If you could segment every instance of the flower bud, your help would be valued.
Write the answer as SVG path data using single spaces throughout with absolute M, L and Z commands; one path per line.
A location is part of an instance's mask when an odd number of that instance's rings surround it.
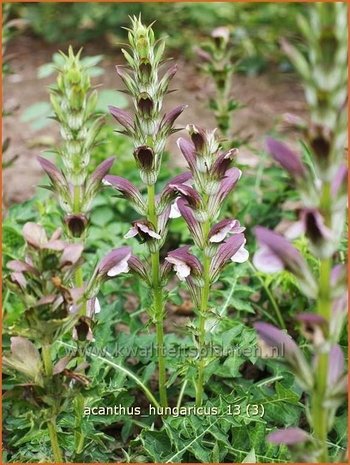
M 59 198 L 61 202 L 66 202 L 68 205 L 70 202 L 70 195 L 69 186 L 65 176 L 52 162 L 44 158 L 39 156 L 37 158 L 42 168 L 50 179 L 52 186 L 52 188 Z
M 162 94 L 164 94 L 168 89 L 169 84 L 172 79 L 176 73 L 177 71 L 177 66 L 176 64 L 174 65 L 166 71 L 159 84 L 159 89 Z
M 332 255 L 336 246 L 336 242 L 333 238 L 332 231 L 324 225 L 324 219 L 318 210 L 314 209 L 304 209 L 302 213 L 302 221 L 304 225 L 304 229 L 306 234 L 310 241 L 310 247 L 315 255 L 322 259 L 326 258 Z
M 151 119 L 153 114 L 155 105 L 153 100 L 149 94 L 145 92 L 143 92 L 138 96 L 137 107 L 138 110 L 142 116 L 145 120 Z
M 261 322 L 253 324 L 261 341 L 266 348 L 277 350 L 276 357 L 284 357 L 289 365 L 292 367 L 295 374 L 298 378 L 301 385 L 306 389 L 311 389 L 313 385 L 313 378 L 311 370 L 302 352 L 293 339 L 286 333 L 270 324 Z
M 206 146 L 207 141 L 205 131 L 201 128 L 199 128 L 194 125 L 188 125 L 186 128 L 189 133 L 190 137 L 198 155 L 202 154 Z
M 146 213 L 147 209 L 146 205 L 142 196 L 140 192 L 131 182 L 124 178 L 118 176 L 110 175 L 106 175 L 103 181 L 104 185 L 113 187 L 115 189 L 125 198 L 129 200 L 132 204 L 135 210 L 142 215 Z
M 306 175 L 306 170 L 298 155 L 285 144 L 279 141 L 275 140 L 271 138 L 267 138 L 266 142 L 267 150 L 278 163 L 292 176 L 297 180 L 305 179 Z
M 182 138 L 177 139 L 177 144 L 179 148 L 187 162 L 188 166 L 192 173 L 193 174 L 197 173 L 196 172 L 196 150 L 193 144 L 187 140 Z
M 159 130 L 163 137 L 165 137 L 177 131 L 177 130 L 172 128 L 176 120 L 188 106 L 189 105 L 179 105 L 169 112 L 165 114 L 159 126 Z
M 147 283 L 150 284 L 150 270 L 148 265 L 144 265 L 144 263 L 137 257 L 133 255 L 129 259 L 128 263 L 130 268 L 131 269 L 129 270 L 137 275 Z
M 135 87 L 135 83 L 133 79 L 130 74 L 126 71 L 125 71 L 123 67 L 119 66 L 116 66 L 116 69 L 117 73 L 129 91 L 133 96 L 136 91 Z
M 222 269 L 230 260 L 240 262 L 246 261 L 249 255 L 244 247 L 246 241 L 244 236 L 242 233 L 238 233 L 227 239 L 225 242 L 221 243 L 211 263 L 210 268 L 210 277 L 213 282 L 217 279 Z
M 315 124 L 311 126 L 308 136 L 309 142 L 317 161 L 317 164 L 321 173 L 327 170 L 330 164 L 331 160 L 330 161 L 331 156 L 333 141 L 333 135 L 332 131 L 328 128 L 324 126 Z
M 345 364 L 344 355 L 342 350 L 340 346 L 337 344 L 331 347 L 329 355 L 329 367 L 327 379 L 327 384 L 329 389 L 336 388 L 344 374 L 345 370 Z
M 81 237 L 85 230 L 88 222 L 87 217 L 83 214 L 70 214 L 65 216 L 64 221 L 66 224 L 70 232 L 73 237 L 77 238 Z
M 81 316 L 83 317 L 80 317 L 76 325 L 74 326 L 73 331 L 73 339 L 83 342 L 84 341 L 90 341 L 90 343 L 93 339 L 93 334 L 91 328 L 92 320 L 85 316 Z
M 238 154 L 238 149 L 234 148 L 226 152 L 220 154 L 215 161 L 212 167 L 211 172 L 211 177 L 212 175 L 215 179 L 219 179 L 221 180 L 223 178 L 230 167 L 232 163 L 232 161 Z
M 138 166 L 141 170 L 146 172 L 150 172 L 154 170 L 155 160 L 155 156 L 154 152 L 152 148 L 147 146 L 139 146 L 134 152 L 134 156 Z
M 130 114 L 127 112 L 111 105 L 108 106 L 108 107 L 111 114 L 117 121 L 120 125 L 124 127 L 127 134 L 130 135 L 132 134 L 133 126 L 133 120 Z
M 152 74 L 152 66 L 148 59 L 143 59 L 140 64 L 139 67 L 139 75 L 141 80 L 144 84 L 149 82 L 150 78 Z
M 301 331 L 305 338 L 309 340 L 313 343 L 314 347 L 318 347 L 322 345 L 325 341 L 325 336 L 327 327 L 327 323 L 325 319 L 321 316 L 317 314 L 304 312 L 300 314 L 295 318 L 301 323 Z
M 228 44 L 230 37 L 230 31 L 228 27 L 217 27 L 219 28 L 215 28 L 212 32 L 211 35 L 217 47 L 223 49 L 224 47 L 225 49 Z
M 203 229 L 201 224 L 196 218 L 192 209 L 188 205 L 184 199 L 180 198 L 177 203 L 178 208 L 188 227 L 192 235 L 194 241 L 197 246 L 201 248 L 205 245 L 205 239 Z

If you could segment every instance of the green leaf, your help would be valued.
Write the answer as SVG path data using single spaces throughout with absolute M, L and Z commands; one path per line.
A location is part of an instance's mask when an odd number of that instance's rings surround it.
M 221 368 L 218 374 L 226 378 L 228 373 L 234 378 L 236 377 L 240 377 L 240 374 L 239 370 L 241 366 L 244 362 L 243 358 L 236 356 L 232 356 L 234 357 L 228 357 Z
M 163 463 L 167 461 L 171 457 L 172 453 L 172 446 L 169 437 L 165 431 L 159 431 L 143 430 L 140 436 L 143 446 L 145 450 L 153 460 L 156 464 L 158 462 Z
M 56 70 L 55 65 L 54 63 L 46 63 L 38 68 L 37 75 L 38 78 L 41 79 L 51 76 Z
M 20 121 L 27 123 L 30 123 L 31 128 L 34 130 L 39 130 L 52 123 L 49 117 L 52 113 L 51 105 L 47 102 L 38 102 L 26 108 L 23 112 L 20 117 Z
M 10 225 L 4 225 L 3 228 L 3 246 L 5 246 L 10 252 L 17 250 L 24 245 L 25 242 L 22 235 L 20 231 L 17 230 L 17 229 Z
M 113 90 L 107 89 L 102 91 L 98 93 L 98 98 L 96 108 L 97 111 L 108 113 L 108 105 L 113 105 L 119 108 L 123 109 L 128 107 L 128 101 L 124 95 L 120 92 L 117 92 Z
M 113 219 L 114 215 L 113 211 L 110 207 L 106 206 L 95 209 L 92 213 L 91 216 L 91 223 L 97 226 L 101 227 L 105 226 Z
M 251 450 L 243 460 L 242 463 L 256 463 L 256 457 L 254 448 L 251 449 Z
M 255 310 L 254 309 L 248 302 L 235 297 L 232 297 L 230 301 L 230 305 L 232 305 L 235 309 L 235 310 L 248 312 L 249 313 L 255 314 Z
M 94 67 L 102 61 L 104 56 L 102 55 L 96 55 L 94 56 L 86 56 L 81 59 L 81 64 L 85 67 Z

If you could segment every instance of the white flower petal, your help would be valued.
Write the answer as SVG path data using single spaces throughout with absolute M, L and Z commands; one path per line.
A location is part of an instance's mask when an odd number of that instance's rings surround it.
M 234 227 L 232 231 L 229 233 L 232 235 L 239 234 L 245 231 L 246 229 L 247 228 L 240 226 L 236 226 L 238 227 Z
M 135 237 L 138 233 L 137 229 L 136 227 L 132 227 L 124 236 L 125 239 L 130 239 L 128 238 Z
M 284 268 L 283 262 L 267 248 L 262 247 L 261 249 L 257 250 L 253 258 L 253 263 L 256 268 L 260 271 L 267 273 L 273 273 L 282 271 Z
M 95 301 L 94 313 L 96 314 L 100 313 L 101 309 L 101 307 L 98 299 L 96 296 Z
M 122 273 L 127 273 L 129 270 L 128 261 L 131 255 L 130 253 L 128 256 L 121 261 L 115 266 L 110 269 L 107 273 L 107 276 L 112 277 L 116 276 Z
M 173 257 L 167 257 L 166 260 L 170 263 L 174 265 L 174 269 L 180 281 L 183 281 L 190 275 L 191 269 L 186 263 Z
M 290 240 L 294 240 L 301 236 L 301 235 L 305 233 L 305 229 L 304 225 L 302 221 L 296 221 L 298 222 L 293 222 L 287 229 L 284 233 L 285 237 Z
M 177 204 L 178 200 L 177 198 L 171 205 L 171 207 L 169 217 L 173 219 L 181 217 L 181 213 L 180 212 Z
M 219 243 L 223 241 L 229 233 L 235 223 L 235 221 L 233 221 L 226 226 L 222 228 L 219 232 L 215 234 L 210 238 L 210 242 L 215 243 Z
M 232 261 L 238 263 L 243 263 L 248 260 L 249 256 L 249 253 L 247 249 L 245 249 L 244 244 L 239 248 L 239 249 L 231 258 Z
M 141 223 L 138 223 L 138 226 L 140 230 L 147 234 L 151 237 L 156 238 L 154 239 L 160 240 L 161 238 L 161 236 L 157 233 L 151 229 L 149 228 L 145 225 Z

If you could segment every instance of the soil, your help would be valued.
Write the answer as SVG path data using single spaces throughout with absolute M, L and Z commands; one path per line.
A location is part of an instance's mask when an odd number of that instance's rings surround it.
M 11 137 L 11 146 L 4 156 L 4 162 L 17 153 L 18 157 L 15 163 L 4 171 L 4 193 L 3 197 L 5 206 L 24 201 L 34 195 L 36 186 L 42 175 L 36 157 L 50 144 L 59 142 L 57 125 L 53 124 L 43 130 L 35 131 L 28 124 L 20 120 L 21 113 L 27 107 L 39 101 L 48 101 L 48 87 L 54 78 L 37 79 L 37 69 L 40 65 L 50 62 L 53 53 L 57 51 L 55 45 L 48 45 L 37 39 L 23 36 L 14 39 L 8 48 L 8 53 L 14 56 L 11 62 L 13 74 L 4 79 L 4 108 L 20 107 L 10 116 L 3 119 L 4 138 Z M 252 135 L 249 149 L 241 149 L 240 158 L 247 164 L 254 165 L 256 158 L 255 151 L 263 147 L 264 135 L 275 126 L 278 118 L 285 112 L 304 115 L 305 107 L 302 89 L 293 76 L 271 71 L 255 77 L 241 75 L 233 76 L 233 96 L 246 106 L 236 114 L 236 121 L 233 122 L 235 129 L 242 131 L 242 136 Z M 215 128 L 215 122 L 211 113 L 207 106 L 207 98 L 213 90 L 208 79 L 199 74 L 194 63 L 185 62 L 180 57 L 177 61 L 179 70 L 173 81 L 173 87 L 179 91 L 167 95 L 165 111 L 185 102 L 189 106 L 178 121 L 180 125 L 194 123 L 207 128 Z M 106 73 L 97 79 L 101 89 L 120 89 L 122 86 L 114 70 L 114 65 L 123 62 L 122 57 L 113 50 L 101 44 L 99 49 L 95 44 L 86 44 L 83 49 L 86 55 L 104 54 L 105 58 L 102 65 Z M 173 135 L 169 143 L 169 148 L 174 155 L 174 163 L 182 165 L 183 159 L 175 143 L 177 135 Z

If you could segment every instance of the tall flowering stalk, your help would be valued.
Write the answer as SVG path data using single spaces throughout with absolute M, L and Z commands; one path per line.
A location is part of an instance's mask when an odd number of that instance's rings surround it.
M 127 237 L 136 236 L 147 245 L 150 261 L 143 265 L 135 256 L 131 262 L 131 267 L 151 286 L 153 302 L 150 314 L 156 329 L 157 352 L 159 371 L 159 390 L 161 406 L 167 406 L 166 371 L 164 353 L 164 332 L 163 323 L 165 311 L 165 296 L 164 292 L 165 278 L 160 260 L 160 250 L 166 238 L 171 198 L 162 203 L 156 193 L 156 184 L 161 166 L 162 158 L 168 136 L 176 131 L 173 127 L 175 121 L 185 108 L 182 104 L 163 116 L 162 112 L 163 99 L 168 90 L 168 85 L 176 72 L 177 66 L 173 65 L 160 77 L 160 67 L 162 63 L 165 43 L 156 41 L 152 27 L 143 25 L 140 18 L 132 17 L 129 32 L 129 50 L 122 50 L 128 64 L 128 68 L 117 66 L 117 72 L 127 89 L 127 93 L 131 96 L 135 112 L 133 116 L 123 110 L 110 106 L 110 112 L 122 128 L 122 133 L 133 139 L 135 160 L 139 170 L 141 179 L 147 188 L 147 199 L 145 200 L 138 189 L 128 181 L 116 176 L 106 176 L 105 181 L 121 193 L 131 202 L 133 206 L 144 218 L 135 222 Z
M 61 170 L 49 163 L 45 159 L 39 158 L 40 164 L 51 180 L 52 189 L 55 193 L 62 209 L 65 214 L 64 221 L 67 226 L 68 233 L 73 237 L 78 238 L 83 236 L 88 223 L 88 213 L 92 202 L 98 191 L 102 179 L 114 162 L 112 158 L 103 162 L 93 174 L 89 176 L 89 166 L 92 153 L 98 142 L 98 135 L 104 120 L 96 114 L 97 92 L 93 91 L 88 71 L 82 64 L 80 60 L 81 51 L 75 55 L 71 46 L 67 55 L 62 54 L 64 61 L 62 67 L 58 69 L 58 75 L 56 84 L 50 88 L 50 96 L 55 120 L 60 124 L 60 131 L 63 143 L 55 152 L 61 160 L 63 166 Z
M 89 167 L 92 153 L 98 142 L 98 136 L 103 122 L 101 117 L 96 114 L 97 93 L 92 88 L 88 71 L 82 64 L 80 59 L 81 51 L 75 55 L 71 46 L 67 55 L 62 53 L 64 60 L 62 67 L 58 69 L 57 83 L 51 87 L 50 97 L 54 113 L 54 117 L 60 126 L 60 131 L 63 143 L 55 152 L 62 162 L 62 170 L 45 158 L 38 157 L 39 162 L 51 181 L 51 189 L 55 194 L 63 213 L 63 223 L 68 236 L 74 241 L 84 242 L 88 225 L 91 204 L 101 187 L 103 177 L 107 174 L 113 163 L 113 158 L 108 159 L 101 163 L 91 175 Z M 78 268 L 75 277 L 75 285 L 81 288 L 84 284 L 82 268 Z M 87 310 L 84 304 L 81 310 L 83 316 Z
M 340 3 L 314 5 L 310 19 L 300 18 L 301 29 L 309 43 L 309 54 L 305 57 L 289 43 L 284 43 L 284 48 L 305 82 L 306 98 L 310 108 L 310 123 L 300 122 L 312 160 L 312 167 L 305 165 L 297 153 L 281 142 L 271 139 L 267 140 L 267 148 L 273 157 L 294 179 L 304 206 L 300 217 L 299 228 L 309 238 L 310 250 L 319 263 L 319 271 L 316 277 L 299 252 L 280 235 L 261 227 L 255 230 L 261 248 L 255 256 L 255 264 L 259 269 L 271 272 L 286 269 L 296 276 L 304 293 L 315 301 L 313 313 L 302 313 L 297 316 L 303 335 L 310 340 L 313 354 L 313 363 L 308 363 L 295 343 L 286 335 L 275 328 L 262 323 L 256 325 L 259 335 L 266 345 L 279 347 L 284 344 L 286 361 L 293 369 L 301 385 L 309 395 L 309 421 L 313 436 L 294 428 L 273 433 L 270 437 L 271 442 L 288 444 L 294 451 L 297 459 L 322 462 L 329 462 L 327 437 L 333 426 L 335 413 L 344 400 L 347 389 L 344 356 L 338 342 L 343 330 L 347 307 L 345 265 L 339 263 L 338 249 L 343 236 L 347 202 L 347 171 L 344 158 L 344 149 L 346 133 L 346 64 L 347 50 L 344 29 L 346 25 L 346 6 Z
M 62 170 L 44 157 L 38 157 L 38 161 L 50 180 L 50 188 L 55 194 L 63 213 L 62 224 L 71 243 L 65 250 L 82 253 L 87 229 L 91 204 L 102 185 L 102 179 L 108 172 L 113 163 L 113 158 L 103 161 L 91 175 L 89 167 L 92 152 L 96 144 L 102 120 L 95 112 L 97 97 L 96 91 L 91 92 L 91 84 L 87 70 L 80 62 L 80 51 L 76 56 L 70 46 L 67 56 L 63 54 L 64 62 L 58 73 L 56 85 L 51 88 L 51 100 L 54 111 L 54 117 L 59 123 L 63 143 L 56 151 L 62 162 Z M 129 248 L 121 248 L 113 251 L 104 259 L 107 265 L 102 261 L 88 281 L 84 282 L 81 260 L 74 270 L 74 274 L 64 275 L 67 282 L 64 286 L 68 296 L 71 292 L 78 300 L 74 307 L 74 325 L 72 335 L 79 345 L 93 341 L 92 328 L 94 313 L 100 310 L 96 295 L 100 286 L 107 277 L 111 277 L 128 270 L 127 261 L 132 254 Z M 84 445 L 84 434 L 80 424 L 77 424 L 75 434 L 75 448 L 77 455 L 82 452 Z M 37 225 L 31 227 L 39 237 L 29 244 L 35 248 L 42 241 L 46 243 L 45 232 Z M 52 362 L 51 343 L 43 345 L 44 366 L 48 367 Z M 73 401 L 78 411 L 84 402 L 84 396 L 76 389 Z M 52 444 L 55 460 L 60 461 L 57 446 L 57 439 Z M 53 427 L 50 422 L 50 437 L 53 442 Z M 80 355 L 80 364 L 84 363 L 84 357 Z M 63 285 L 61 279 L 57 281 L 59 286 Z M 45 302 L 54 306 L 54 301 Z M 55 261 L 52 270 L 59 263 Z M 39 275 L 44 280 L 46 276 Z M 109 270 L 105 269 L 108 264 Z
M 213 284 L 219 277 L 221 271 L 226 264 L 231 261 L 240 263 L 248 260 L 248 253 L 244 246 L 246 241 L 243 232 L 245 228 L 241 226 L 238 220 L 232 219 L 224 219 L 218 222 L 222 205 L 227 196 L 232 192 L 241 176 L 241 170 L 231 166 L 238 149 L 233 149 L 226 151 L 221 150 L 215 138 L 215 131 L 209 132 L 192 125 L 188 127 L 191 141 L 180 138 L 178 142 L 179 147 L 187 162 L 192 176 L 185 184 L 179 185 L 175 183 L 168 187 L 180 196 L 176 202 L 176 207 L 186 222 L 194 241 L 201 254 L 199 258 L 189 252 L 190 246 L 182 247 L 169 253 L 166 259 L 173 267 L 179 279 L 186 282 L 196 305 L 198 313 L 198 322 L 196 330 L 196 337 L 198 352 L 198 360 L 197 377 L 195 385 L 196 391 L 196 405 L 200 406 L 203 400 L 204 382 L 204 375 L 206 364 L 205 348 L 206 344 L 206 322 L 210 314 L 210 291 Z
M 220 133 L 225 137 L 229 137 L 230 133 L 233 113 L 241 106 L 239 102 L 231 97 L 232 85 L 232 77 L 236 67 L 234 60 L 234 48 L 231 39 L 231 30 L 227 27 L 218 27 L 212 31 L 210 39 L 204 42 L 201 47 L 196 49 L 198 56 L 202 63 L 201 68 L 206 75 L 210 76 L 215 86 L 215 94 L 209 101 L 210 108 L 213 110 Z
M 10 19 L 13 7 L 10 3 L 2 6 L 2 77 L 3 79 L 8 75 L 12 73 L 10 62 L 11 60 L 11 55 L 8 56 L 7 51 L 7 47 L 9 42 L 17 33 L 20 28 L 25 25 L 25 21 L 18 18 L 14 19 Z M 2 160 L 2 168 L 4 169 L 12 165 L 17 160 L 19 155 L 16 154 L 6 161 Z M 11 142 L 10 138 L 6 137 L 2 142 L 2 154 L 4 155 L 9 149 Z M 16 108 L 2 108 L 2 116 L 5 117 L 11 115 Z

